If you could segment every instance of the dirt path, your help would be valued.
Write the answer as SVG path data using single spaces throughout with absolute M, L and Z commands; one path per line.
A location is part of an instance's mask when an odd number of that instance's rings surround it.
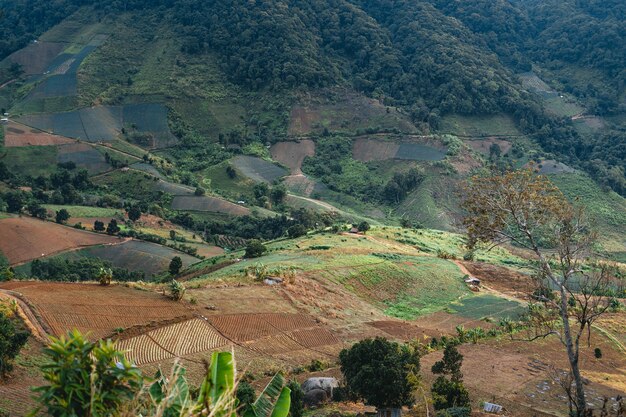
M 9 85 L 18 80 L 17 78 L 15 79 L 13 79 L 6 82 L 1 85 L 0 84 L 0 89 L 4 88 L 5 86 Z
M 26 326 L 31 332 L 36 339 L 44 343 L 48 342 L 49 333 L 44 328 L 41 324 L 36 315 L 29 305 L 23 301 L 17 293 L 9 290 L 0 289 L 0 297 L 14 301 L 18 307 L 17 313 L 24 322 Z
M 329 204 L 322 201 L 306 197 L 294 195 L 295 194 L 288 194 L 288 196 L 299 199 L 302 199 L 321 206 L 325 208 L 330 211 L 339 211 L 337 208 Z

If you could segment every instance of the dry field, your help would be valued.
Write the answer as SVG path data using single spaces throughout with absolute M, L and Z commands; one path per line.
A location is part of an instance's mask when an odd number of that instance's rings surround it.
M 54 135 L 23 125 L 10 121 L 5 130 L 5 137 L 4 142 L 6 147 L 39 146 L 57 145 L 74 143 L 75 140 L 61 136 Z
M 494 144 L 499 146 L 503 155 L 509 152 L 511 148 L 512 144 L 508 141 L 503 139 L 499 139 L 494 137 L 488 137 L 488 138 L 477 140 L 467 140 L 464 142 L 473 149 L 478 152 L 485 155 L 490 155 L 490 147 Z
M 95 284 L 73 283 L 55 283 L 31 281 L 14 281 L 1 284 L 0 289 L 7 290 L 20 294 L 20 298 L 26 300 L 45 329 L 57 337 L 75 328 L 84 333 L 89 333 L 93 339 L 109 336 L 116 330 L 181 317 L 191 317 L 193 313 L 182 304 L 170 300 L 159 293 L 139 290 L 119 285 L 103 286 Z
M 288 167 L 291 171 L 291 175 L 297 175 L 302 174 L 301 167 L 304 160 L 307 156 L 314 156 L 315 152 L 315 142 L 308 139 L 298 141 L 280 142 L 273 145 L 270 150 L 273 159 L 283 165 Z
M 10 265 L 17 265 L 34 259 L 59 253 L 65 251 L 89 246 L 107 244 L 117 244 L 123 242 L 120 239 L 106 235 L 92 233 L 28 217 L 11 217 L 0 220 L 0 250 L 9 261 Z

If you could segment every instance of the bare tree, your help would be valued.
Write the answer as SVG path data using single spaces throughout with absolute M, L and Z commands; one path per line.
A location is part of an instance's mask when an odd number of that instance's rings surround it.
M 585 389 L 579 366 L 580 343 L 585 334 L 590 338 L 591 327 L 608 309 L 610 304 L 611 270 L 606 264 L 591 262 L 596 235 L 591 229 L 581 208 L 572 206 L 559 190 L 544 176 L 537 175 L 531 168 L 483 177 L 473 177 L 466 187 L 467 196 L 464 205 L 467 214 L 464 220 L 470 247 L 484 241 L 494 246 L 509 242 L 532 252 L 536 260 L 535 282 L 541 290 L 534 293 L 529 308 L 529 319 L 533 333 L 531 340 L 555 334 L 566 348 L 574 390 L 569 396 L 572 415 L 579 417 L 586 416 L 589 410 L 585 398 Z

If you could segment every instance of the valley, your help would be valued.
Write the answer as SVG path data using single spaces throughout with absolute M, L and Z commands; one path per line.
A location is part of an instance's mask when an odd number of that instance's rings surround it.
M 122 353 L 114 362 L 151 376 L 181 364 L 194 396 L 207 375 L 206 363 L 215 352 L 234 352 L 240 377 L 258 392 L 277 374 L 301 383 L 310 378 L 338 378 L 341 394 L 291 417 L 371 415 L 379 406 L 347 388 L 344 354 L 362 341 L 385 339 L 418 354 L 420 366 L 411 380 L 413 402 L 402 412 L 417 417 L 486 416 L 485 403 L 502 404 L 504 416 L 566 416 L 576 387 L 562 335 L 563 318 L 555 314 L 564 307 L 573 326 L 584 322 L 576 347 L 588 408 L 599 414 L 604 404 L 617 416 L 626 385 L 626 188 L 624 56 L 623 4 L 613 0 L 602 6 L 594 2 L 477 1 L 471 4 L 441 0 L 230 2 L 215 0 L 98 2 L 62 0 L 53 14 L 41 0 L 27 0 L 2 11 L 0 23 L 0 108 L 0 307 L 0 328 L 30 333 L 22 349 L 0 368 L 0 416 L 24 416 L 38 405 L 30 389 L 47 383 L 41 372 L 50 357 L 49 338 L 70 337 L 75 329 L 92 342 L 111 340 Z M 435 386 L 440 377 L 430 368 L 452 347 L 460 351 L 467 406 L 436 408 Z M 559 220 L 520 233 L 507 216 L 526 202 L 530 221 Z M 480 191 L 470 185 L 491 178 L 510 180 L 475 206 L 467 205 Z M 566 293 L 546 277 L 550 268 L 559 271 L 574 257 Z M 516 172 L 550 182 L 536 193 L 508 178 Z M 510 185 L 512 202 L 498 219 L 492 197 Z M 605 288 L 586 289 L 584 277 L 610 275 Z M 598 300 L 599 315 L 586 322 L 584 304 Z M 532 244 L 522 244 L 534 232 Z

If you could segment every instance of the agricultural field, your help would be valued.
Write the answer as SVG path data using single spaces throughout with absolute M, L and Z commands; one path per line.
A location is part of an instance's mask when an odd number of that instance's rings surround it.
M 287 171 L 283 168 L 261 158 L 244 155 L 239 155 L 232 159 L 232 164 L 238 172 L 255 181 L 260 182 L 272 183 L 282 177 L 287 175 Z
M 469 147 L 478 152 L 484 155 L 490 155 L 490 150 L 491 146 L 495 144 L 500 148 L 502 155 L 508 153 L 511 148 L 512 143 L 506 140 L 490 137 L 492 138 L 478 139 L 473 139 L 464 141 Z
M 474 320 L 481 320 L 490 319 L 496 321 L 505 318 L 518 319 L 520 315 L 524 313 L 526 309 L 524 305 L 518 302 L 488 294 L 468 296 L 451 304 L 447 307 L 460 316 L 466 318 Z
M 115 245 L 96 245 L 81 249 L 63 253 L 52 257 L 57 258 L 71 260 L 76 260 L 82 258 L 95 258 L 111 262 L 112 267 L 117 267 L 133 271 L 144 272 L 148 280 L 153 276 L 163 272 L 167 270 L 172 258 L 176 256 L 180 257 L 183 263 L 183 267 L 187 267 L 199 261 L 199 259 L 187 254 L 168 247 L 149 242 L 138 240 L 128 240 Z M 31 275 L 30 268 L 30 262 L 15 270 L 29 276 Z M 38 259 L 48 259 L 51 257 L 39 257 Z
M 58 150 L 56 146 L 23 146 L 21 147 L 12 147 L 2 148 L 3 158 L 2 160 L 10 170 L 34 177 L 41 175 L 47 176 L 56 170 L 58 159 Z
M 18 265 L 44 256 L 48 256 L 69 250 L 73 250 L 84 247 L 96 245 L 112 245 L 120 243 L 120 239 L 111 236 L 92 233 L 28 217 L 11 217 L 0 220 L 0 243 L 0 250 L 9 261 L 11 265 Z
M 57 162 L 59 163 L 74 162 L 78 168 L 86 169 L 90 175 L 94 175 L 103 173 L 112 169 L 110 165 L 107 163 L 104 155 L 91 145 L 86 143 L 73 143 L 71 144 L 62 145 L 58 147 Z
M 43 74 L 52 62 L 66 47 L 66 43 L 56 42 L 38 42 L 36 43 L 31 43 L 26 47 L 11 54 L 7 59 L 9 62 L 21 65 L 24 75 L 28 76 L 38 74 Z
M 34 307 L 34 312 L 46 331 L 53 335 L 60 336 L 75 328 L 84 333 L 88 333 L 95 339 L 113 335 L 116 331 L 130 327 L 182 317 L 191 317 L 191 311 L 181 304 L 168 299 L 162 295 L 151 291 L 142 291 L 120 285 L 102 286 L 96 284 L 74 283 L 48 283 L 32 281 L 0 283 L 0 290 L 7 290 L 17 293 Z
M 109 218 L 118 217 L 116 218 L 124 217 L 124 210 L 120 209 L 100 207 L 80 206 L 61 205 L 45 204 L 41 205 L 50 212 L 55 212 L 62 209 L 67 210 L 71 217 L 70 221 L 76 218 Z
M 148 104 L 130 104 L 122 106 L 98 106 L 67 112 L 31 114 L 19 117 L 15 120 L 22 124 L 56 135 L 92 142 L 115 142 L 121 134 L 122 128 L 134 129 L 139 132 L 150 134 L 152 138 L 148 148 L 161 148 L 173 145 L 176 140 L 169 130 L 167 123 L 167 109 L 161 104 Z
M 513 118 L 507 115 L 475 116 L 448 115 L 443 118 L 439 132 L 451 134 L 461 137 L 489 137 L 493 136 L 500 137 L 512 137 L 523 136 L 514 123 Z
M 353 134 L 363 130 L 372 130 L 376 132 L 383 130 L 397 130 L 403 133 L 416 133 L 417 129 L 409 120 L 407 116 L 394 107 L 385 106 L 378 100 L 366 97 L 351 91 L 339 90 L 337 91 L 328 91 L 312 98 L 303 99 L 291 109 L 288 132 L 290 136 L 296 137 L 322 133 L 325 129 L 331 132 Z
M 279 142 L 274 144 L 270 149 L 272 159 L 289 168 L 292 175 L 298 175 L 302 174 L 301 168 L 304 160 L 307 156 L 313 156 L 315 153 L 315 142 L 308 139 L 304 139 L 299 141 Z
M 241 173 L 237 173 L 236 178 L 231 178 L 226 171 L 227 167 L 233 167 L 229 160 L 207 168 L 197 173 L 200 184 L 207 189 L 218 190 L 220 194 L 233 200 L 247 200 L 253 197 L 253 189 L 254 181 L 246 177 Z
M 230 214 L 232 215 L 241 216 L 250 214 L 250 209 L 219 198 L 207 196 L 189 196 L 177 195 L 172 201 L 171 208 L 174 210 L 188 211 L 211 212 Z
M 392 141 L 390 140 L 374 139 L 365 137 L 355 139 L 353 146 L 353 155 L 354 159 L 364 162 L 388 160 L 389 159 L 421 161 L 433 161 L 445 159 L 446 151 L 434 147 L 418 143 Z
M 6 127 L 5 130 L 4 146 L 9 147 L 36 146 L 48 146 L 74 143 L 75 140 L 63 136 L 53 135 L 43 131 L 11 121 Z

